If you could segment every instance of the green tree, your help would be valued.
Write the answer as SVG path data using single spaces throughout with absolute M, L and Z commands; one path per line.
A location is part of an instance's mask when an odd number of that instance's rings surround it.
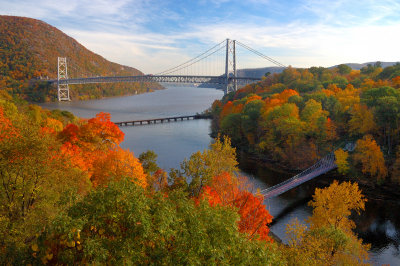
M 185 159 L 181 164 L 181 172 L 179 176 L 184 176 L 189 182 L 189 190 L 192 196 L 197 196 L 203 187 L 211 182 L 212 177 L 219 175 L 225 172 L 231 174 L 238 172 L 236 157 L 236 152 L 235 148 L 231 147 L 231 142 L 228 136 L 224 136 L 222 142 L 219 137 L 215 139 L 214 143 L 211 144 L 209 149 L 199 152 L 199 151 L 191 155 L 189 159 Z
M 352 69 L 352 68 L 345 64 L 341 64 L 337 66 L 338 72 L 338 73 L 342 75 L 346 75 L 350 73 Z
M 229 137 L 234 145 L 239 147 L 243 145 L 246 143 L 244 139 L 243 141 L 243 136 L 241 124 L 241 114 L 237 113 L 233 113 L 226 116 L 221 122 L 220 130 L 222 135 L 224 135 L 229 136 Z
M 385 86 L 371 89 L 363 93 L 362 98 L 361 98 L 364 103 L 373 110 L 375 122 L 380 126 L 381 135 L 383 138 L 388 154 L 391 154 L 393 149 L 393 144 L 399 124 L 400 116 L 400 92 L 392 87 Z
M 348 82 L 348 81 L 345 77 L 339 76 L 337 76 L 333 78 L 332 83 L 337 85 L 339 87 L 343 89 L 347 86 Z
M 93 191 L 80 202 L 71 207 L 66 214 L 61 214 L 39 237 L 30 251 L 32 263 L 42 262 L 53 264 L 133 264 L 185 265 L 200 264 L 228 264 L 232 265 L 253 264 L 269 264 L 280 265 L 285 263 L 275 245 L 268 244 L 258 241 L 250 241 L 243 235 L 238 232 L 237 221 L 238 217 L 235 211 L 222 206 L 212 207 L 206 202 L 201 201 L 198 205 L 181 191 L 177 190 L 170 192 L 167 197 L 162 193 L 155 193 L 148 195 L 144 189 L 126 179 L 116 183 L 112 182 L 108 186 Z
M 144 152 L 139 155 L 139 160 L 142 164 L 144 171 L 147 175 L 153 175 L 156 171 L 160 169 L 157 164 L 157 159 L 158 155 L 152 150 L 147 150 L 149 151 Z

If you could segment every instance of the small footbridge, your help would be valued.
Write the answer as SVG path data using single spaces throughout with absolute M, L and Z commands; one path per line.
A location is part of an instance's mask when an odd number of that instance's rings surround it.
M 260 192 L 264 197 L 264 199 L 267 199 L 275 197 L 312 179 L 319 176 L 324 174 L 338 167 L 335 162 L 335 156 L 334 152 L 329 153 L 329 154 L 322 158 L 316 163 L 307 169 L 293 177 L 278 184 L 260 191 Z M 353 151 L 355 148 L 355 143 L 347 143 L 343 149 L 343 150 L 348 151 Z

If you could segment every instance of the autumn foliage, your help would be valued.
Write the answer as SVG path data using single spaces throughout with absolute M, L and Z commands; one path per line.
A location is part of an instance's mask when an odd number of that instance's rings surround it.
M 368 265 L 368 254 L 369 244 L 363 244 L 361 239 L 358 239 L 352 230 L 355 226 L 354 222 L 349 218 L 352 213 L 359 214 L 365 207 L 366 200 L 359 189 L 357 183 L 344 182 L 340 184 L 335 180 L 330 186 L 324 189 L 317 188 L 312 201 L 308 204 L 313 207 L 313 213 L 309 220 L 309 227 L 296 219 L 287 225 L 286 231 L 288 239 L 288 246 L 286 250 L 288 261 L 290 265 Z
M 312 67 L 307 69 L 287 68 L 280 73 L 269 75 L 260 82 L 248 85 L 226 96 L 211 107 L 214 117 L 213 131 L 229 136 L 234 146 L 261 159 L 276 162 L 282 167 L 290 169 L 305 169 L 330 152 L 350 142 L 357 143 L 357 151 L 348 153 L 337 152 L 341 172 L 354 174 L 359 178 L 371 178 L 375 182 L 395 181 L 400 180 L 393 171 L 399 167 L 393 163 L 400 161 L 398 150 L 400 142 L 398 138 L 400 121 L 400 96 L 399 87 L 400 63 L 384 68 L 378 63 L 355 70 L 346 65 L 339 65 L 334 68 Z
M 110 115 L 106 113 L 99 113 L 95 117 L 86 121 L 82 120 L 79 125 L 71 124 L 67 125 L 65 129 L 58 134 L 63 143 L 61 150 L 65 154 L 70 157 L 73 166 L 77 167 L 85 171 L 94 186 L 104 185 L 110 180 L 115 178 L 128 177 L 142 186 L 146 187 L 146 176 L 140 163 L 137 158 L 135 158 L 131 152 L 122 149 L 118 146 L 123 140 L 124 136 L 123 132 L 110 120 Z
M 251 187 L 248 183 L 247 179 L 243 177 L 238 178 L 226 173 L 214 177 L 211 184 L 209 186 L 205 186 L 199 197 L 201 199 L 206 199 L 211 206 L 226 206 L 237 209 L 240 219 L 238 223 L 239 231 L 245 233 L 251 239 L 258 239 L 270 242 L 272 242 L 272 240 L 268 234 L 269 230 L 268 224 L 272 222 L 272 216 L 271 216 L 263 203 L 263 196 L 251 193 L 248 189 Z
M 366 135 L 364 138 L 357 141 L 356 153 L 354 159 L 358 162 L 362 164 L 362 172 L 377 177 L 378 179 L 382 179 L 387 176 L 387 169 L 385 165 L 385 162 L 382 151 L 375 141 L 370 135 Z

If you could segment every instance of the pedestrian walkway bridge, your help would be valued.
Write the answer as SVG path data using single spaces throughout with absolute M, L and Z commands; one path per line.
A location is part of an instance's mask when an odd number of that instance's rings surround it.
M 335 162 L 335 157 L 334 152 L 331 152 L 316 163 L 307 169 L 293 177 L 289 179 L 274 186 L 265 189 L 259 192 L 264 196 L 264 199 L 267 199 L 275 197 L 312 179 L 324 174 L 338 167 Z M 347 143 L 343 150 L 348 151 L 353 151 L 355 148 L 355 143 Z

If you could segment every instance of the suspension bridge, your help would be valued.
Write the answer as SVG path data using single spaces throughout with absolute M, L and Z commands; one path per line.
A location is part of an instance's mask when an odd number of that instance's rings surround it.
M 238 76 L 237 73 L 238 66 L 237 61 L 237 54 L 244 50 L 247 54 L 255 55 L 273 64 L 273 66 L 277 66 L 285 68 L 286 66 L 246 45 L 238 41 L 234 40 L 226 39 L 206 51 L 191 59 L 183 63 L 176 66 L 155 74 L 130 76 L 94 76 L 85 72 L 78 68 L 73 78 L 68 76 L 67 57 L 58 57 L 58 71 L 57 80 L 52 80 L 51 82 L 57 83 L 58 91 L 58 101 L 70 101 L 70 96 L 69 85 L 79 84 L 102 83 L 129 82 L 147 82 L 170 83 L 181 83 L 210 84 L 223 89 L 225 94 L 231 91 L 236 91 L 238 87 L 259 81 L 261 78 L 254 77 Z M 71 68 L 71 61 L 68 64 Z
M 322 158 L 316 163 L 302 172 L 289 179 L 286 180 L 278 184 L 260 191 L 264 198 L 267 199 L 275 197 L 284 193 L 289 190 L 298 186 L 304 183 L 328 172 L 338 167 L 335 162 L 335 157 L 334 152 L 329 153 L 329 154 Z M 351 142 L 346 144 L 343 150 L 348 151 L 353 151 L 355 148 L 355 143 Z

